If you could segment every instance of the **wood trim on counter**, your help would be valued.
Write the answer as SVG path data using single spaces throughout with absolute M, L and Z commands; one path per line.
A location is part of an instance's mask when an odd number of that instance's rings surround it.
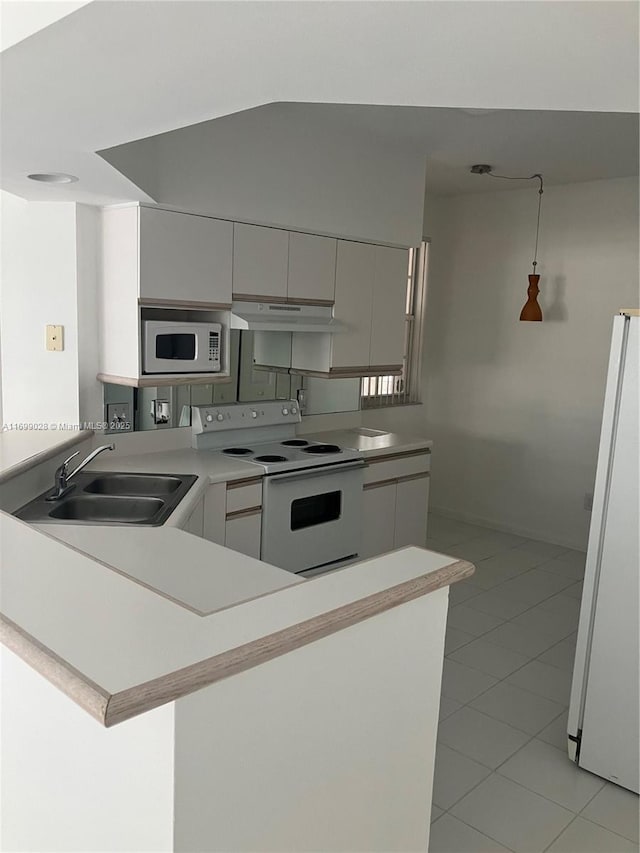
M 473 564 L 460 559 L 443 568 L 366 597 L 190 666 L 169 675 L 158 678 L 116 694 L 109 699 L 103 724 L 108 727 L 231 676 L 242 672 L 379 614 L 470 576 L 474 570 Z
M 233 489 L 242 488 L 250 486 L 262 484 L 263 476 L 254 477 L 230 481 L 226 482 L 226 490 L 228 491 Z
M 231 676 L 243 672 L 386 611 L 473 575 L 474 565 L 464 560 L 457 560 L 434 571 L 344 605 L 217 655 L 109 696 L 97 685 L 63 661 L 52 651 L 21 630 L 5 617 L 0 616 L 0 638 L 10 649 L 107 728 L 184 696 Z M 310 579 L 305 583 L 314 583 L 318 579 Z
M 250 516 L 257 515 L 262 513 L 262 506 L 253 506 L 255 507 L 246 508 L 232 511 L 226 514 L 226 521 L 237 519 Z
M 138 298 L 138 305 L 141 307 L 161 307 L 190 309 L 228 311 L 231 310 L 231 303 L 227 303 L 196 301 L 175 299 L 159 299 L 146 297 L 144 298 Z
M 423 448 L 423 449 L 404 451 L 369 457 L 366 460 L 368 465 L 405 458 L 419 456 L 432 453 L 430 448 Z
M 96 378 L 101 382 L 138 388 L 160 386 L 172 386 L 198 384 L 219 384 L 230 383 L 233 379 L 227 374 L 223 375 L 217 374 L 161 374 L 136 378 L 99 373 Z
M 105 724 L 110 695 L 96 684 L 26 632 L 5 616 L 0 613 L 0 642 L 92 716 L 100 722 Z

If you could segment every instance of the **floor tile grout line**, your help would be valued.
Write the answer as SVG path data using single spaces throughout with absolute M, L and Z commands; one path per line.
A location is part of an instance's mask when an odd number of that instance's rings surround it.
M 545 847 L 543 853 L 546 853 L 550 848 L 571 825 L 575 822 L 578 817 L 578 814 L 574 814 L 574 816 L 570 822 L 555 836 L 547 847 Z
M 509 650 L 509 647 L 501 646 L 486 639 L 486 635 L 492 632 L 496 628 L 492 628 L 479 635 L 473 635 L 473 638 L 465 642 L 458 646 L 446 655 L 446 658 L 483 674 L 489 677 L 498 678 L 495 683 L 467 701 L 460 703 L 458 699 L 451 700 L 461 705 L 451 714 L 447 715 L 444 719 L 448 719 L 463 708 L 468 708 L 490 719 L 507 725 L 523 734 L 528 735 L 528 739 L 513 753 L 493 768 L 453 747 L 440 741 L 437 743 L 441 743 L 464 758 L 477 764 L 486 769 L 488 773 L 485 777 L 475 784 L 467 791 L 446 809 L 438 807 L 442 812 L 437 821 L 445 814 L 449 814 L 453 817 L 482 835 L 506 847 L 503 843 L 484 832 L 456 815 L 453 815 L 451 811 L 457 805 L 467 796 L 471 794 L 477 787 L 495 775 L 539 797 L 571 814 L 572 818 L 563 828 L 544 850 L 548 850 L 555 842 L 574 822 L 578 816 L 582 816 L 584 820 L 588 820 L 589 822 L 606 830 L 626 841 L 635 842 L 622 834 L 602 825 L 583 816 L 584 809 L 585 810 L 604 788 L 608 781 L 603 780 L 601 786 L 577 812 L 558 802 L 508 777 L 503 775 L 500 771 L 508 761 L 536 740 L 540 743 L 544 743 L 564 755 L 564 750 L 539 738 L 539 735 L 547 728 L 563 716 L 567 709 L 568 705 L 558 699 L 547 696 L 525 687 L 518 685 L 511 685 L 523 690 L 531 695 L 535 695 L 539 697 L 563 706 L 561 711 L 535 733 L 526 732 L 503 720 L 493 717 L 489 714 L 474 708 L 471 703 L 476 701 L 487 692 L 503 682 L 508 682 L 509 679 L 532 662 L 537 661 L 559 672 L 565 672 L 567 679 L 572 679 L 572 671 L 540 660 L 541 657 L 560 644 L 566 641 L 570 636 L 576 632 L 578 626 L 577 625 L 567 634 L 554 642 L 545 649 L 532 656 L 518 651 L 523 657 L 528 657 L 527 661 L 503 677 L 499 678 L 491 673 L 488 673 L 475 666 L 459 661 L 454 660 L 451 656 L 477 640 L 483 640 L 498 648 Z M 452 606 L 467 605 L 474 609 L 472 604 L 473 600 L 486 592 L 493 593 L 500 597 L 500 587 L 512 579 L 523 576 L 528 573 L 537 569 L 544 572 L 549 576 L 559 576 L 554 572 L 549 572 L 544 570 L 543 566 L 551 560 L 559 559 L 560 555 L 572 550 L 568 548 L 552 557 L 547 557 L 544 561 L 533 566 L 511 577 L 506 578 L 494 586 L 487 589 L 483 589 L 479 592 L 460 602 Z M 508 619 L 503 619 L 498 628 L 510 622 L 514 622 L 518 617 L 528 613 L 558 595 L 562 595 L 568 588 L 576 583 L 581 582 L 582 578 L 572 578 L 570 583 L 549 595 L 539 601 L 532 604 L 522 612 Z M 490 559 L 491 556 L 497 556 L 501 553 L 506 553 L 522 546 L 520 545 L 505 547 L 495 554 L 482 559 L 477 562 L 481 563 L 483 559 Z M 461 626 L 458 630 L 464 633 L 469 633 Z M 485 612 L 477 610 L 480 614 Z M 495 616 L 495 614 L 487 614 L 490 616 Z M 567 754 L 567 760 L 570 761 Z M 490 531 L 490 528 L 485 529 Z
M 450 814 L 450 812 L 446 812 L 452 817 L 485 837 L 490 840 L 498 844 L 510 853 L 514 853 L 513 849 L 509 847 L 504 843 L 499 841 L 485 832 L 479 829 L 460 817 L 456 815 Z
M 525 614 L 532 611 L 538 606 L 549 600 L 558 594 L 561 594 L 561 591 L 557 591 L 559 592 L 554 593 L 538 602 L 532 605 L 527 609 L 523 611 L 516 616 L 509 619 L 503 621 L 501 625 L 496 627 L 502 627 L 502 625 L 512 622 L 516 619 Z M 555 643 L 554 643 L 546 649 L 542 651 L 533 657 L 531 657 L 528 663 L 533 660 L 537 660 L 540 656 L 540 655 L 544 654 L 560 642 L 566 639 L 571 633 L 575 633 L 572 631 L 566 636 L 562 638 Z M 453 652 L 449 653 L 452 654 L 462 648 L 466 645 L 468 645 L 475 640 L 480 639 L 490 633 L 496 628 L 490 629 L 485 633 L 474 638 L 474 640 L 470 641 L 457 648 Z M 535 566 L 515 577 L 519 577 L 527 573 L 527 572 L 535 570 L 538 566 Z M 492 590 L 497 588 L 501 586 L 502 584 L 508 581 L 503 581 L 496 585 L 496 587 L 491 588 Z M 465 605 L 466 601 L 470 601 L 473 599 L 469 599 L 460 603 Z M 492 643 L 492 645 L 496 645 L 500 648 L 506 648 L 500 646 L 496 643 Z M 519 669 L 512 671 L 511 675 L 518 671 L 521 667 L 517 668 Z M 491 643 L 491 640 L 486 640 L 485 638 L 485 642 Z M 449 654 L 444 656 L 449 658 Z M 481 672 L 483 670 L 476 670 Z M 471 604 L 469 606 L 473 608 Z M 462 628 L 457 630 L 463 630 Z M 527 664 L 523 664 L 524 667 Z M 488 675 L 490 673 L 484 673 Z M 484 591 L 489 591 L 488 589 Z M 457 604 L 453 606 L 458 606 Z M 483 612 L 482 610 L 478 612 Z M 450 604 L 449 602 L 449 606 L 451 606 Z M 477 594 L 480 595 L 481 593 Z M 518 653 L 522 654 L 521 652 Z M 478 597 L 474 596 L 472 597 Z M 505 549 L 508 550 L 510 549 Z M 493 676 L 496 677 L 498 676 Z M 500 679 L 503 680 L 505 679 Z
M 581 812 L 576 814 L 570 823 L 553 840 L 545 849 L 544 853 L 549 850 L 552 845 L 557 841 L 560 836 L 564 832 L 579 818 L 621 839 L 637 846 L 638 846 L 637 842 L 621 834 L 590 819 L 582 816 Z M 594 795 L 593 800 L 602 789 L 602 788 Z
M 445 813 L 450 813 L 452 809 L 481 785 L 495 775 L 506 781 L 515 785 L 520 788 L 541 798 L 555 806 L 573 815 L 572 819 L 550 843 L 544 850 L 547 850 L 577 817 L 581 816 L 582 812 L 589 804 L 602 790 L 606 781 L 601 788 L 597 791 L 593 795 L 583 807 L 577 812 L 570 808 L 531 788 L 526 785 L 500 773 L 500 768 L 524 749 L 537 737 L 534 735 L 514 753 L 506 759 L 494 769 L 490 768 L 475 759 L 470 759 L 470 757 L 445 744 L 449 749 L 466 758 L 474 761 L 490 771 L 484 778 L 480 780 L 471 787 L 446 809 L 436 803 L 433 803 Z M 466 823 L 477 831 L 483 832 L 472 824 Z M 458 815 L 452 814 L 457 820 L 462 820 Z M 625 835 L 624 837 L 619 833 L 614 833 L 627 840 Z M 505 845 L 497 839 L 492 839 L 499 843 Z M 601 827 L 607 830 L 608 827 Z M 596 821 L 590 821 L 592 824 Z
M 610 827 L 606 826 L 591 818 L 583 815 L 584 811 L 591 803 L 604 789 L 608 785 L 616 785 L 612 782 L 610 780 L 604 779 L 604 784 L 585 805 L 578 815 L 584 819 L 604 829 L 629 841 L 637 846 L 638 842 L 634 839 L 630 838 L 619 831 L 613 830 Z M 590 773 L 595 777 L 597 774 Z M 596 777 L 600 779 L 604 777 Z

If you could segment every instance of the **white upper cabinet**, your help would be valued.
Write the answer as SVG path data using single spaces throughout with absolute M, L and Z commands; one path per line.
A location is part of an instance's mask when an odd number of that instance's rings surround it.
M 227 306 L 231 303 L 233 244 L 233 223 L 200 216 L 151 208 L 141 207 L 139 211 L 139 297 L 143 302 L 188 305 L 192 303 L 207 305 Z
M 286 299 L 287 295 L 289 232 L 283 230 L 239 223 L 234 223 L 233 273 L 233 294 L 238 295 Z
M 402 364 L 405 348 L 406 323 L 405 319 L 408 276 L 408 254 L 406 250 L 381 246 L 375 246 L 376 260 L 373 284 L 370 354 L 369 365 L 394 366 Z
M 289 254 L 287 295 L 290 300 L 304 300 L 333 302 L 335 294 L 336 260 L 337 239 L 295 232 L 291 232 L 289 242 Z
M 338 241 L 337 252 L 334 317 L 346 325 L 347 330 L 332 336 L 331 368 L 363 367 L 369 365 L 372 309 L 372 285 L 375 273 L 376 255 L 376 247 L 370 244 L 345 241 Z

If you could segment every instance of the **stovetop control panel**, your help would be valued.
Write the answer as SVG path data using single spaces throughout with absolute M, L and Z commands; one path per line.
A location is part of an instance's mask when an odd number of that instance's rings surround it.
M 280 401 L 268 401 L 245 404 L 241 403 L 227 405 L 197 406 L 192 406 L 192 433 L 196 435 L 247 428 L 282 426 L 299 423 L 301 419 L 298 402 L 294 400 L 282 400 Z

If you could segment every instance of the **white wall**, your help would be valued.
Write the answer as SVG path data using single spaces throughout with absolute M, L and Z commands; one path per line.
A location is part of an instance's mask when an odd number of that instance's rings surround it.
M 98 208 L 85 205 L 77 205 L 76 210 L 77 313 L 78 327 L 78 382 L 79 416 L 81 422 L 95 422 L 103 420 L 103 385 L 96 379 L 99 363 L 99 325 L 97 293 L 98 289 L 98 273 L 99 233 L 100 221 Z
M 430 201 L 424 229 L 433 237 L 432 245 L 424 365 L 426 432 L 434 441 L 431 505 L 468 520 L 475 520 L 575 547 L 585 547 L 590 515 L 583 507 L 584 494 L 593 490 L 612 318 L 618 308 L 638 306 L 638 179 L 630 178 L 545 188 L 543 201 L 539 262 L 543 324 L 517 321 L 525 299 L 534 239 L 537 196 L 535 188 Z
M 0 326 L 2 377 L 2 410 L 5 423 L 66 424 L 75 425 L 85 419 L 102 420 L 101 391 L 95 379 L 97 371 L 97 334 L 94 299 L 96 250 L 95 211 L 72 203 L 28 203 L 8 193 L 2 192 L 2 279 L 0 283 Z M 46 324 L 62 325 L 64 329 L 64 350 L 59 352 L 46 351 Z
M 348 126 L 327 121 L 320 105 L 279 103 L 232 115 L 103 152 L 107 159 L 161 203 L 226 217 L 366 239 L 415 245 L 421 240 L 426 154 L 419 145 L 411 150 L 390 146 Z

